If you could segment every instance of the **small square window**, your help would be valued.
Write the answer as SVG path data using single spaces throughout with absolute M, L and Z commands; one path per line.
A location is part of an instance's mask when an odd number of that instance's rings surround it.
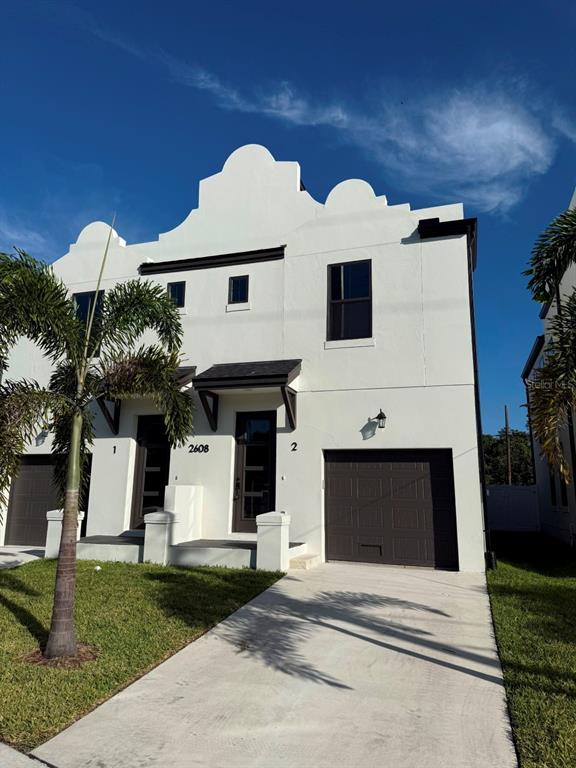
M 249 287 L 249 276 L 245 275 L 246 276 L 235 276 L 229 278 L 229 291 L 228 302 L 229 304 L 248 303 Z
M 173 301 L 176 307 L 181 308 L 185 307 L 185 291 L 186 285 L 185 281 L 178 282 L 168 283 L 167 287 L 167 291 L 169 296 Z

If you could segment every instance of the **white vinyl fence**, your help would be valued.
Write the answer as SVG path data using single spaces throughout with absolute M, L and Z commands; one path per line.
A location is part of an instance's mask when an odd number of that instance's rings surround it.
M 525 486 L 515 485 L 487 485 L 487 508 L 489 525 L 492 530 L 501 531 L 540 531 L 540 525 L 536 485 Z

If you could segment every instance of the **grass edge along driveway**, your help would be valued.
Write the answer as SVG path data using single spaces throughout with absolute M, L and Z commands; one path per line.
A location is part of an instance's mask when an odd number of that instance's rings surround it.
M 574 768 L 576 764 L 576 555 L 569 547 L 543 536 L 524 534 L 510 534 L 497 536 L 495 543 L 499 561 L 498 568 L 487 575 L 497 642 L 503 670 L 514 736 L 520 759 L 521 768 Z
M 26 663 L 23 658 L 46 640 L 51 612 L 56 561 L 38 560 L 12 570 L 0 570 L 0 740 L 22 751 L 28 751 L 47 740 L 212 627 L 274 583 L 283 574 L 243 569 L 211 568 L 182 569 L 145 564 L 101 563 L 101 571 L 95 571 L 96 562 L 78 561 L 76 618 L 78 641 L 95 645 L 99 652 L 98 658 L 75 669 L 55 669 Z

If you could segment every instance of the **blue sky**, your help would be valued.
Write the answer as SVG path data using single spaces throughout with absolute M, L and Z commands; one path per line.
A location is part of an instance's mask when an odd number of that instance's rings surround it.
M 0 249 L 18 245 L 49 261 L 62 255 L 87 221 L 117 216 L 117 230 L 130 242 L 152 239 L 177 225 L 197 202 L 197 180 L 218 171 L 227 155 L 241 143 L 263 143 L 280 159 L 300 161 L 307 190 L 321 202 L 336 183 L 348 177 L 365 178 L 392 203 L 410 202 L 414 208 L 463 200 L 468 216 L 479 216 L 479 264 L 475 279 L 481 390 L 484 430 L 494 432 L 502 425 L 504 403 L 510 404 L 512 425 L 521 428 L 525 424 L 524 393 L 519 374 L 539 327 L 537 306 L 530 299 L 521 274 L 537 233 L 568 204 L 576 182 L 576 6 L 569 1 L 529 0 L 521 5 L 487 0 L 478 3 L 434 2 L 230 2 L 192 3 L 188 0 L 69 2 L 33 0 L 1 0 L 0 133 Z

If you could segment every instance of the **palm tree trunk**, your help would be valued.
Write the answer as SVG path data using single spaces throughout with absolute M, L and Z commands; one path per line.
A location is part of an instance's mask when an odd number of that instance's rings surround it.
M 75 656 L 77 651 L 75 631 L 74 614 L 76 574 L 76 548 L 80 483 L 81 479 L 80 462 L 80 451 L 83 420 L 82 412 L 78 411 L 73 416 L 70 447 L 68 462 L 61 538 L 59 552 L 50 632 L 44 655 L 47 658 Z

